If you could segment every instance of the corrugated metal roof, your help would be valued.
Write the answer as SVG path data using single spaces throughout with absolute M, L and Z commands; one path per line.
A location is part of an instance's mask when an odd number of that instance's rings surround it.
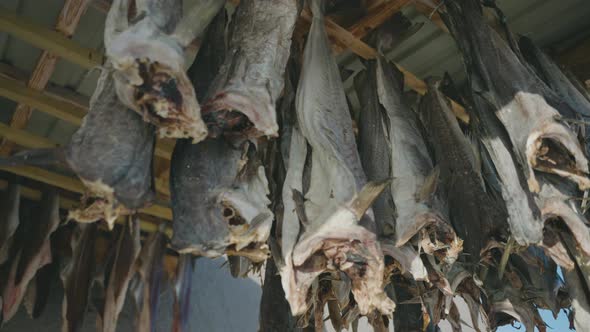
M 499 7 L 503 9 L 514 32 L 530 36 L 542 46 L 560 45 L 567 41 L 590 35 L 590 7 L 587 0 L 498 0 Z M 390 53 L 391 58 L 422 78 L 433 75 L 440 76 L 446 71 L 459 81 L 464 77 L 462 63 L 458 51 L 452 38 L 411 6 L 407 6 L 403 11 L 413 22 L 423 22 L 424 26 L 413 36 L 405 41 Z M 32 20 L 50 29 L 54 27 L 58 15 L 63 5 L 64 0 L 0 0 L 0 6 Z M 41 53 L 40 49 L 0 31 L 0 60 L 22 71 L 26 78 L 30 75 Z M 67 88 L 87 97 L 91 96 L 98 75 L 97 71 L 89 71 L 65 60 L 59 60 L 50 83 Z M 82 46 L 99 49 L 103 47 L 102 39 L 104 26 L 105 14 L 91 5 L 82 18 L 72 39 Z M 60 143 L 66 143 L 76 127 L 40 112 L 34 112 L 27 129 L 35 134 L 47 137 Z M 0 98 L 0 121 L 7 123 L 15 107 L 15 102 Z M 339 57 L 342 63 L 351 68 L 360 68 L 353 55 Z

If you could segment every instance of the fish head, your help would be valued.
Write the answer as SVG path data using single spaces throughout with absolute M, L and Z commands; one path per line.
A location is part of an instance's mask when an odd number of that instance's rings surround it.
M 116 89 L 119 99 L 128 107 L 143 115 L 145 120 L 154 124 L 159 128 L 160 137 L 181 138 L 192 138 L 195 143 L 207 136 L 207 129 L 200 116 L 200 109 L 193 86 L 186 74 L 184 52 L 182 46 L 171 37 L 159 30 L 157 26 L 147 17 L 140 22 L 113 38 L 107 46 L 107 53 L 113 66 Z

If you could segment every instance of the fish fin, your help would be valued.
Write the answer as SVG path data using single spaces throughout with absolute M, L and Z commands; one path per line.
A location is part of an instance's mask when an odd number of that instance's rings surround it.
M 380 181 L 373 181 L 366 184 L 356 196 L 348 205 L 348 208 L 354 213 L 359 221 L 365 213 L 371 206 L 374 202 L 391 182 L 391 179 Z
M 305 199 L 303 194 L 299 191 L 295 189 L 292 189 L 293 200 L 295 204 L 295 211 L 300 222 L 304 227 L 308 227 L 309 223 L 309 219 L 307 217 L 305 210 Z
M 312 0 L 308 2 L 311 9 L 312 15 L 313 13 L 313 18 L 322 19 L 323 19 L 325 10 L 325 1 L 323 0 Z
M 16 153 L 10 157 L 4 158 L 0 158 L 0 166 L 5 167 L 9 167 L 29 165 L 34 166 L 60 166 L 64 168 L 69 168 L 65 156 L 65 152 L 63 148 L 43 148 L 39 149 L 34 149 L 26 150 Z
M 426 201 L 437 191 L 439 180 L 440 172 L 440 168 L 437 164 L 432 170 L 425 180 L 419 193 L 418 200 L 421 201 Z

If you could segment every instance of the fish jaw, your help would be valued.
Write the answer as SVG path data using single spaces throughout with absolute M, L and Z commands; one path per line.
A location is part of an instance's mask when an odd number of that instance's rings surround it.
M 269 95 L 263 91 L 250 91 L 251 89 L 240 89 L 236 88 L 229 88 L 219 93 L 210 100 L 206 104 L 203 108 L 203 114 L 209 126 L 218 127 L 220 131 L 230 131 L 235 130 L 231 127 L 239 127 L 241 130 L 243 126 L 253 125 L 254 129 L 246 129 L 248 137 L 252 138 L 264 136 L 271 137 L 277 137 L 279 128 L 277 122 L 275 109 Z M 237 126 L 233 124 L 228 125 L 219 117 L 215 116 L 217 112 L 225 112 L 237 111 L 244 115 L 247 119 L 241 119 Z
M 318 227 L 303 234 L 297 245 L 293 248 L 293 263 L 295 269 L 302 267 L 314 256 L 322 257 L 325 261 L 328 269 L 341 271 L 347 274 L 352 282 L 352 292 L 359 307 L 361 314 L 366 315 L 376 309 L 385 314 L 391 314 L 395 308 L 394 302 L 389 299 L 383 290 L 384 262 L 380 247 L 375 234 L 358 225 L 354 212 L 342 207 L 334 213 L 327 221 Z M 308 288 L 301 286 L 296 288 L 297 292 L 301 292 L 300 297 L 307 293 Z
M 119 216 L 131 214 L 133 212 L 119 203 L 115 197 L 113 188 L 109 187 L 100 180 L 94 181 L 82 180 L 85 185 L 88 189 L 82 198 L 82 206 L 78 209 L 70 210 L 68 214 L 68 219 L 83 223 L 91 223 L 101 220 L 105 220 L 110 230 L 112 230 L 116 221 Z
M 117 36 L 107 48 L 107 54 L 113 65 L 116 88 L 119 99 L 128 107 L 141 114 L 146 121 L 154 124 L 159 128 L 158 132 L 160 137 L 176 138 L 192 138 L 195 144 L 207 136 L 207 129 L 200 115 L 200 109 L 193 86 L 187 76 L 184 68 L 185 64 L 184 54 L 181 47 L 173 39 L 159 31 L 149 19 L 146 18 L 135 26 Z

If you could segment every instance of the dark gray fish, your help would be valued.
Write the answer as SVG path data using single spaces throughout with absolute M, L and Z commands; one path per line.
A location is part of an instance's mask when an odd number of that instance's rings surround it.
M 440 170 L 439 181 L 443 195 L 443 199 L 447 201 L 451 222 L 458 236 L 464 240 L 464 248 L 473 263 L 479 261 L 480 250 L 484 247 L 487 241 L 494 236 L 498 236 L 505 227 L 506 216 L 501 206 L 486 193 L 483 184 L 479 167 L 471 144 L 462 132 L 456 119 L 451 110 L 447 100 L 438 89 L 439 82 L 428 80 L 429 90 L 422 100 L 420 106 L 420 116 L 425 127 L 430 136 L 430 140 L 435 152 L 436 163 Z
M 13 236 L 16 231 L 20 221 L 19 217 L 20 199 L 20 185 L 11 183 L 8 187 L 7 190 L 0 195 L 0 263 L 4 263 L 8 260 Z
M 202 256 L 213 257 L 219 256 L 231 250 L 244 255 L 254 261 L 260 261 L 266 258 L 266 242 L 272 225 L 273 215 L 269 208 L 268 185 L 264 169 L 257 157 L 252 143 L 245 142 L 238 147 L 233 146 L 222 137 L 208 139 L 195 146 L 186 141 L 178 141 L 172 157 L 170 181 L 173 217 L 173 230 L 172 247 L 181 253 L 191 253 Z
M 139 220 L 134 216 L 128 218 L 123 230 L 120 232 L 114 259 L 106 287 L 106 294 L 103 314 L 98 316 L 97 325 L 98 331 L 103 331 L 114 332 L 116 328 L 119 314 L 123 307 L 125 300 L 129 283 L 135 272 L 135 261 L 139 254 L 141 246 L 140 241 L 140 235 Z
M 537 46 L 534 43 L 530 38 L 522 36 L 519 40 L 519 47 L 524 57 L 529 64 L 533 66 L 540 78 L 554 91 L 574 110 L 579 114 L 590 117 L 590 102 L 582 92 L 577 88 L 555 62 Z
M 512 50 L 505 40 L 486 23 L 479 0 L 455 0 L 445 2 L 446 11 L 443 18 L 462 52 L 471 88 L 475 93 L 479 93 L 492 105 L 496 115 L 504 126 L 512 143 L 515 154 L 525 173 L 529 189 L 533 192 L 538 192 L 541 188 L 532 169 L 556 174 L 574 181 L 582 189 L 590 188 L 590 180 L 587 176 L 588 172 L 588 161 L 575 135 L 564 122 L 559 121 L 560 111 L 566 116 L 572 116 L 571 109 L 542 82 L 529 67 L 521 62 L 519 55 Z
M 183 254 L 179 256 L 176 275 L 176 279 L 174 283 L 174 307 L 172 332 L 189 332 L 189 320 L 191 313 L 191 305 L 190 300 L 192 295 L 191 291 L 196 258 L 192 255 L 188 254 Z
M 575 268 L 570 270 L 564 270 L 563 272 L 571 301 L 571 305 L 573 312 L 573 317 L 570 317 L 570 325 L 573 325 L 577 331 L 588 332 L 590 328 L 587 321 L 590 321 L 590 260 L 589 256 L 578 249 L 574 240 L 571 235 L 562 233 L 560 236 L 562 240 L 569 249 L 570 255 L 575 262 Z
M 25 151 L 7 160 L 11 165 L 34 164 L 49 164 L 60 163 L 73 171 L 82 181 L 87 189 L 80 209 L 70 211 L 69 218 L 81 222 L 93 222 L 104 219 L 111 229 L 118 216 L 145 207 L 155 198 L 152 164 L 155 142 L 154 127 L 142 121 L 141 117 L 126 108 L 117 98 L 112 71 L 105 68 L 102 72 L 91 100 L 89 113 L 85 116 L 81 126 L 72 137 L 68 145 L 62 148 Z
M 29 282 L 33 279 L 40 268 L 50 263 L 52 258 L 50 236 L 57 228 L 60 222 L 59 211 L 59 196 L 54 192 L 44 193 L 39 206 L 34 213 L 35 222 L 31 225 L 31 230 L 23 240 L 22 246 L 15 259 L 12 264 L 7 282 L 4 285 L 2 296 L 3 302 L 3 317 L 6 321 L 11 319 L 16 313 L 25 295 Z
M 303 57 L 303 64 L 296 99 L 298 123 L 303 137 L 311 147 L 311 168 L 309 189 L 305 191 L 305 213 L 309 222 L 292 249 L 292 256 L 286 258 L 286 266 L 293 263 L 293 272 L 282 280 L 293 315 L 300 315 L 308 310 L 307 294 L 315 278 L 324 271 L 332 270 L 345 272 L 351 280 L 351 289 L 361 314 L 365 315 L 377 310 L 385 314 L 391 313 L 396 305 L 383 292 L 384 259 L 375 233 L 376 226 L 370 206 L 389 183 L 368 183 L 361 164 L 355 140 L 352 123 L 340 75 L 329 45 L 323 15 L 323 0 L 311 1 L 313 18 Z
M 135 279 L 129 287 L 134 301 L 137 313 L 135 324 L 137 332 L 145 332 L 149 331 L 154 332 L 156 328 L 155 322 L 158 310 L 161 291 L 164 284 L 167 278 L 164 268 L 164 260 L 168 241 L 166 235 L 160 230 L 151 234 L 149 238 L 145 241 L 137 259 L 135 268 L 137 272 Z
M 98 232 L 98 223 L 90 224 L 78 224 L 72 239 L 72 256 L 71 260 L 61 273 L 61 278 L 64 285 L 64 298 L 62 308 L 62 317 L 63 319 L 62 332 L 75 332 L 81 330 L 85 313 L 86 313 L 90 294 L 90 290 L 94 276 L 95 260 L 95 243 Z
M 196 98 L 194 89 L 186 74 L 185 49 L 194 39 L 202 33 L 224 4 L 225 0 L 200 0 L 186 13 L 182 12 L 183 0 L 142 0 L 137 3 L 137 15 L 130 23 L 128 16 L 129 0 L 114 0 L 106 20 L 104 37 L 107 55 L 115 68 L 115 79 L 117 94 L 123 104 L 141 114 L 145 120 L 157 126 L 160 137 L 183 138 L 192 138 L 194 144 L 207 136 L 207 129 L 201 117 L 199 105 Z
M 522 175 L 522 169 L 514 157 L 509 139 L 502 125 L 494 115 L 492 109 L 485 99 L 477 94 L 473 94 L 473 117 L 477 132 L 490 160 L 499 185 L 502 198 L 506 205 L 511 236 L 515 239 L 517 243 L 524 246 L 540 244 L 543 237 L 543 223 L 541 219 L 541 214 L 532 196 Z
M 279 135 L 275 107 L 284 86 L 284 73 L 289 57 L 292 36 L 299 13 L 301 0 L 270 0 L 268 1 L 241 1 L 233 17 L 228 51 L 224 63 L 212 84 L 208 99 L 202 109 L 204 119 L 211 131 L 210 135 L 217 136 L 224 132 L 238 132 L 250 137 Z

